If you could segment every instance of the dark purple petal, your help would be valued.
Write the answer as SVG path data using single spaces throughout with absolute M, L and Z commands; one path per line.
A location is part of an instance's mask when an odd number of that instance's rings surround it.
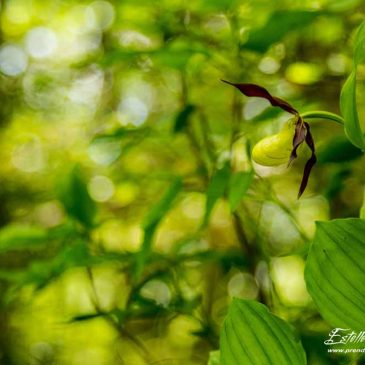
M 235 83 L 230 82 L 225 80 L 220 80 L 237 88 L 239 90 L 245 95 L 249 97 L 259 97 L 267 99 L 271 104 L 272 106 L 276 106 L 294 115 L 298 115 L 298 111 L 294 108 L 287 102 L 277 97 L 273 96 L 264 88 L 260 86 L 255 84 Z
M 295 129 L 295 133 L 293 139 L 293 147 L 288 164 L 288 167 L 294 159 L 297 158 L 297 150 L 300 145 L 304 142 L 306 137 L 307 129 L 305 125 L 302 121 L 302 119 L 298 119 L 296 123 Z
M 298 198 L 302 195 L 307 185 L 310 174 L 311 171 L 317 160 L 315 153 L 315 147 L 313 138 L 310 131 L 310 127 L 309 124 L 305 122 L 304 124 L 306 128 L 307 131 L 305 139 L 307 145 L 308 145 L 312 152 L 310 159 L 307 162 L 305 166 L 302 179 L 301 184 L 299 189 Z

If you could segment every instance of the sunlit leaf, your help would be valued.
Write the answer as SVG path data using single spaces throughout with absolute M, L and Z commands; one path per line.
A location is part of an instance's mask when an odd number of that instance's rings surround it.
M 365 326 L 364 306 L 365 300 L 365 220 L 352 218 L 334 220 L 327 222 L 318 222 L 315 236 L 309 251 L 305 272 L 305 278 L 308 290 L 324 319 L 328 321 L 332 326 L 362 330 Z
M 211 9 L 216 10 L 228 10 L 226 9 L 236 4 L 237 2 L 237 0 L 202 0 L 201 3 L 204 8 L 204 9 L 211 10 Z
M 272 14 L 266 23 L 262 27 L 252 31 L 250 33 L 248 41 L 241 46 L 244 48 L 263 53 L 273 44 L 282 40 L 283 37 L 288 33 L 302 28 L 308 25 L 316 19 L 320 14 L 320 12 L 300 10 L 285 10 L 281 11 L 277 11 Z
M 75 267 L 83 267 L 90 266 L 100 261 L 101 260 L 89 254 L 86 243 L 82 241 L 77 241 L 62 249 L 53 257 L 43 260 L 32 261 L 30 265 L 26 269 L 9 271 L 8 279 L 16 284 L 16 287 L 19 288 L 23 286 L 32 284 L 38 289 L 45 286 L 69 269 Z M 0 277 L 2 277 L 1 272 Z
M 206 202 L 205 213 L 203 221 L 203 225 L 206 225 L 208 222 L 213 209 L 215 205 L 219 198 L 223 197 L 226 191 L 226 189 L 229 183 L 230 173 L 230 167 L 228 162 L 223 167 L 217 170 L 212 177 L 208 186 L 206 196 Z
M 310 85 L 318 82 L 321 80 L 323 72 L 322 68 L 320 66 L 313 63 L 296 62 L 291 64 L 286 68 L 285 75 L 287 80 L 293 83 L 301 85 Z
M 348 78 L 342 88 L 340 98 L 340 106 L 341 112 L 345 120 L 345 132 L 348 138 L 354 145 L 363 150 L 365 149 L 365 139 L 360 125 L 357 108 L 356 101 L 357 66 L 364 60 L 365 34 L 365 22 L 363 22 L 357 32 L 354 45 L 353 68 Z
M 254 174 L 253 172 L 238 172 L 231 175 L 229 185 L 229 191 L 228 198 L 230 205 L 231 211 L 235 211 L 243 197 L 244 197 L 253 180 Z
M 177 195 L 180 191 L 182 187 L 182 183 L 180 179 L 176 178 L 166 191 L 160 200 L 152 207 L 147 215 L 143 221 L 143 226 L 144 230 L 157 226 L 161 219 L 163 218 L 170 208 Z
M 60 187 L 60 200 L 63 204 L 68 214 L 87 227 L 93 227 L 96 211 L 96 205 L 89 195 L 85 181 L 78 166 L 75 166 L 65 178 Z
M 209 356 L 208 365 L 220 365 L 220 351 L 211 351 L 209 354 Z
M 295 337 L 289 324 L 269 312 L 268 308 L 264 305 L 255 301 L 234 299 L 230 307 L 221 332 L 220 347 L 221 345 L 221 365 L 240 365 L 244 364 L 257 365 L 306 365 L 306 357 L 301 344 Z
M 328 9 L 332 11 L 336 11 L 340 12 L 354 9 L 358 4 L 362 2 L 362 0 L 330 0 L 328 3 Z
M 190 58 L 196 54 L 201 54 L 208 55 L 208 49 L 200 47 L 188 47 L 183 45 L 179 45 L 176 47 L 164 48 L 156 52 L 152 56 L 153 60 L 158 64 L 163 67 L 168 67 L 177 69 L 181 70 L 185 68 Z
M 135 279 L 138 279 L 142 273 L 145 263 L 149 255 L 150 255 L 153 237 L 157 227 L 160 222 L 172 206 L 177 196 L 182 188 L 182 182 L 180 178 L 176 178 L 169 187 L 165 193 L 159 201 L 152 207 L 142 223 L 142 225 L 144 232 L 144 236 L 141 250 L 137 258 L 134 274 Z
M 349 77 L 346 81 L 341 91 L 340 102 L 341 112 L 345 120 L 345 132 L 348 138 L 353 144 L 361 149 L 365 149 L 365 140 L 361 129 L 359 120 L 358 115 L 356 103 L 356 70 L 354 69 L 351 73 Z
M 364 188 L 363 197 L 363 204 L 360 210 L 360 218 L 365 220 L 365 190 Z
M 0 230 L 0 253 L 12 250 L 27 249 L 31 249 L 43 246 L 48 243 L 48 239 L 47 231 L 40 227 L 31 226 L 15 225 L 10 225 L 5 227 Z

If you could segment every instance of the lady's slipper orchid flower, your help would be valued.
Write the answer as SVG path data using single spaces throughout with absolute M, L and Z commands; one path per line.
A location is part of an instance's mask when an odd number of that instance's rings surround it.
M 298 194 L 298 198 L 302 195 L 307 185 L 310 173 L 313 167 L 316 162 L 315 147 L 309 124 L 303 120 L 298 111 L 283 99 L 273 96 L 264 88 L 258 85 L 252 84 L 232 83 L 228 81 L 222 80 L 224 82 L 235 87 L 248 97 L 259 97 L 264 98 L 270 102 L 272 106 L 279 107 L 285 111 L 295 116 L 286 124 L 281 132 L 275 135 L 267 137 L 257 143 L 254 147 L 252 153 L 253 159 L 259 164 L 271 166 L 276 166 L 281 164 L 288 160 L 288 167 L 297 156 L 297 149 L 304 141 L 310 149 L 312 153 L 305 166 Z

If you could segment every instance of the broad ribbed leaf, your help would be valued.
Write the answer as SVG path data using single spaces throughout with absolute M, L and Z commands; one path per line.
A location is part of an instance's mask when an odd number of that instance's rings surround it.
M 364 306 L 365 300 L 365 221 L 357 218 L 333 220 L 328 222 L 318 222 L 315 236 L 308 255 L 305 272 L 305 278 L 308 290 L 324 319 L 334 326 L 344 328 L 350 328 L 354 330 L 363 330 L 365 326 L 365 310 Z
M 220 342 L 221 348 L 221 365 L 241 365 L 245 364 L 254 365 L 302 365 L 306 364 L 306 356 L 301 344 L 295 337 L 288 323 L 269 312 L 268 308 L 264 305 L 255 301 L 234 299 L 231 305 L 221 333 L 221 338 Z
M 365 37 L 365 22 L 363 22 L 359 28 L 355 39 L 354 50 L 353 68 L 351 73 L 342 88 L 340 98 L 340 106 L 341 112 L 345 120 L 345 132 L 349 140 L 356 146 L 363 150 L 365 149 L 365 139 L 359 121 L 356 103 L 356 79 L 357 67 L 364 59 Z

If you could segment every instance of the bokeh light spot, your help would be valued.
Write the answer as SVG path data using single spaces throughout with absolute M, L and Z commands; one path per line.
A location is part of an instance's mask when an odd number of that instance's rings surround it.
M 42 145 L 38 138 L 34 137 L 28 141 L 17 146 L 13 149 L 12 156 L 12 162 L 15 167 L 20 170 L 27 173 L 37 172 L 41 170 L 45 167 L 45 159 Z
M 27 33 L 25 41 L 28 54 L 34 58 L 41 59 L 49 57 L 53 54 L 57 47 L 57 39 L 56 35 L 54 31 L 46 27 L 37 27 L 32 29 Z
M 3 46 L 0 50 L 0 68 L 1 72 L 8 76 L 17 76 L 24 72 L 27 66 L 28 62 L 27 57 L 24 51 L 21 47 L 11 44 Z
M 96 1 L 87 7 L 86 12 L 87 19 L 88 25 L 92 28 L 97 28 L 101 30 L 105 30 L 109 28 L 113 24 L 115 17 L 115 13 L 114 8 L 112 4 L 106 1 Z
M 258 287 L 255 278 L 251 274 L 245 273 L 237 273 L 231 277 L 228 283 L 228 293 L 230 297 L 236 297 L 246 299 L 255 299 L 258 294 Z
M 118 107 L 118 114 L 117 112 L 119 122 L 123 125 L 131 124 L 137 127 L 143 124 L 147 118 L 149 113 L 147 105 L 143 101 L 136 97 L 127 97 L 122 99 Z
M 113 182 L 112 182 L 108 177 L 104 176 L 99 175 L 101 176 L 96 176 L 92 178 L 88 185 L 88 189 L 89 193 L 93 200 L 100 202 L 104 202 L 110 199 L 113 195 L 115 190 Z
M 169 288 L 167 284 L 164 282 L 160 280 L 151 280 L 145 284 L 142 288 L 141 290 L 141 294 L 144 298 L 153 300 L 157 304 L 162 306 L 167 307 L 171 300 L 171 293 Z

